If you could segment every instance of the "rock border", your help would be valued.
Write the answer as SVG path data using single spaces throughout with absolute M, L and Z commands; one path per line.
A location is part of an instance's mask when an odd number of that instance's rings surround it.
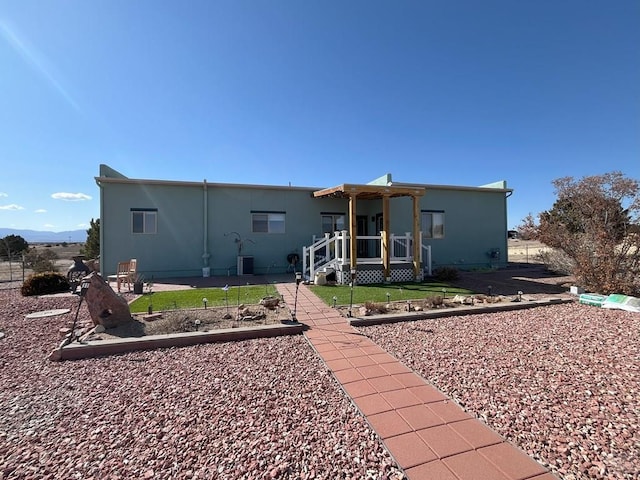
M 470 306 L 470 305 L 453 308 L 449 308 L 426 310 L 415 312 L 408 312 L 393 314 L 374 315 L 365 317 L 355 317 L 348 319 L 350 325 L 355 327 L 362 326 L 369 326 L 400 322 L 421 320 L 454 316 L 460 316 L 484 313 L 492 313 L 504 311 L 510 311 L 567 303 L 575 303 L 575 299 L 551 298 L 546 299 L 532 300 L 525 300 L 517 302 L 486 304 Z
M 236 341 L 249 339 L 302 334 L 305 325 L 293 322 L 286 324 L 265 325 L 254 327 L 243 327 L 204 332 L 189 332 L 173 334 L 153 335 L 141 337 L 130 337 L 119 339 L 97 340 L 85 340 L 79 343 L 69 343 L 64 342 L 50 354 L 49 361 L 75 360 L 119 354 L 133 351 L 190 346 L 207 343 Z

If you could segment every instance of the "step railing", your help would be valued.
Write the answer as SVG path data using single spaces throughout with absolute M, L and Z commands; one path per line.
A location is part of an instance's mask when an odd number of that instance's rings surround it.
M 344 265 L 350 264 L 350 237 L 347 231 L 343 230 L 333 234 L 327 233 L 321 237 L 314 236 L 312 244 L 303 248 L 302 260 L 303 264 L 303 274 L 307 280 L 313 280 L 317 271 L 330 267 L 337 269 Z M 390 234 L 390 262 L 404 262 L 409 263 L 413 262 L 413 236 L 410 232 L 406 232 L 402 235 Z M 357 261 L 382 264 L 383 234 L 370 236 L 357 236 L 357 242 L 367 242 L 359 245 L 369 254 L 359 256 Z M 422 238 L 418 237 L 420 244 L 420 262 L 425 266 L 425 273 L 431 276 L 431 248 L 422 244 Z M 373 244 L 374 248 L 365 248 Z M 423 259 L 428 260 L 423 263 Z

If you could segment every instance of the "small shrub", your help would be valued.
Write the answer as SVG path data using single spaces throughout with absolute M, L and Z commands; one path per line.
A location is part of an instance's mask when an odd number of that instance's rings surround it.
M 162 318 L 150 324 L 146 330 L 148 330 L 147 334 L 158 334 L 181 333 L 195 331 L 195 316 L 181 311 L 165 311 Z
M 59 257 L 55 251 L 49 250 L 40 251 L 34 248 L 29 250 L 24 257 L 25 265 L 30 268 L 36 273 L 53 272 L 57 271 L 56 270 L 54 261 Z
M 21 288 L 21 292 L 23 296 L 43 295 L 48 294 L 65 292 L 70 290 L 70 285 L 66 277 L 61 274 L 54 272 L 45 272 L 34 274 L 27 278 Z
M 434 271 L 434 275 L 436 279 L 447 282 L 450 281 L 456 281 L 459 277 L 459 273 L 457 269 L 452 267 L 439 267 Z
M 372 301 L 367 301 L 364 305 L 367 310 L 374 314 L 384 314 L 388 312 L 388 310 L 386 304 L 371 302 Z
M 444 300 L 443 296 L 439 295 L 434 295 L 436 296 L 428 297 L 425 301 L 425 306 L 429 308 L 439 308 L 443 306 L 444 304 Z

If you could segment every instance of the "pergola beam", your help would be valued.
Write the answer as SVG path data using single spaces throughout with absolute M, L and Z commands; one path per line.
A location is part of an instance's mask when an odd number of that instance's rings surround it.
M 405 196 L 423 196 L 425 193 L 425 187 L 411 187 L 388 185 L 390 186 L 369 185 L 344 184 L 337 186 L 317 191 L 312 194 L 317 198 L 324 197 L 330 197 L 349 198 L 353 195 L 356 195 L 358 199 L 378 199 L 388 195 L 389 198 Z

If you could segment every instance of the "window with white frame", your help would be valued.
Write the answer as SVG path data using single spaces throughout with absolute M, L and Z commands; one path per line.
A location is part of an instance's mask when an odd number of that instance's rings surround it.
M 157 234 L 157 209 L 139 209 L 131 208 L 131 217 L 132 233 L 137 234 Z
M 336 213 L 325 212 L 321 213 L 322 231 L 323 234 L 328 233 L 332 233 L 341 231 L 346 229 L 346 218 L 344 213 Z
M 434 239 L 443 238 L 445 233 L 444 226 L 445 219 L 444 218 L 444 211 L 421 211 L 422 220 L 422 230 L 424 238 L 430 238 Z
M 276 234 L 285 233 L 285 212 L 272 212 L 252 211 L 252 233 L 265 233 Z

